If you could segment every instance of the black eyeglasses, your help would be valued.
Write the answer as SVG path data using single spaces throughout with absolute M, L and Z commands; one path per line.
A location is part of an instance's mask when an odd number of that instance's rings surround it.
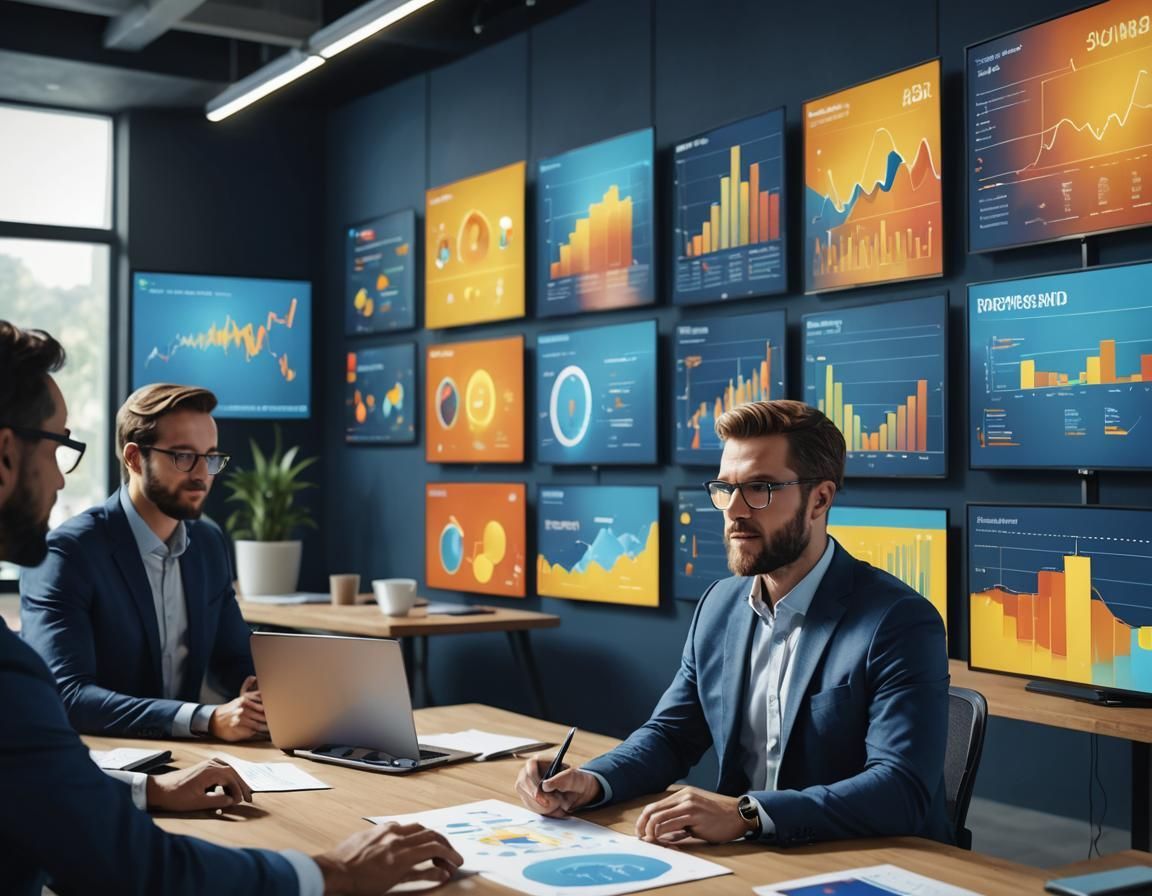
M 29 441 L 33 440 L 46 439 L 57 443 L 55 455 L 59 469 L 64 474 L 68 474 L 75 470 L 82 458 L 86 450 L 86 443 L 75 440 L 68 435 L 36 429 L 0 424 L 0 429 L 8 429 L 21 438 Z
M 776 482 L 764 480 L 754 480 L 741 483 L 732 483 L 722 480 L 711 480 L 703 484 L 714 506 L 719 510 L 726 510 L 731 504 L 735 493 L 739 491 L 749 508 L 756 510 L 763 509 L 769 506 L 774 491 L 790 486 L 808 483 L 815 483 L 823 480 L 812 478 L 805 478 L 783 482 Z
M 144 453 L 152 451 L 168 455 L 171 459 L 174 466 L 179 472 L 188 473 L 195 469 L 200 459 L 205 461 L 207 473 L 214 476 L 220 473 L 226 466 L 230 459 L 230 455 L 221 453 L 199 453 L 166 449 L 153 446 L 147 446 L 139 445 L 139 449 Z

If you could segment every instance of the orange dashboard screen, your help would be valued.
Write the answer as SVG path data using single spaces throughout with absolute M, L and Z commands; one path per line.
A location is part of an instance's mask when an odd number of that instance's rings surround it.
M 425 277 L 426 327 L 436 329 L 525 316 L 525 253 L 524 246 L 525 184 L 526 162 L 520 162 L 426 192 Z
M 426 585 L 431 588 L 513 597 L 525 597 L 526 517 L 524 484 L 462 483 L 429 483 L 426 487 L 425 529 L 426 533 Z
M 524 337 L 516 336 L 502 339 L 429 345 L 426 356 L 426 459 L 430 462 L 521 462 L 524 458 Z

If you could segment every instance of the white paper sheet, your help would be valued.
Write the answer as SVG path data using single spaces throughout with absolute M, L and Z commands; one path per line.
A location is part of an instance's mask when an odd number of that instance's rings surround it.
M 490 733 L 475 729 L 458 732 L 420 736 L 419 741 L 423 745 L 478 754 L 474 761 L 482 761 L 518 752 L 531 751 L 545 747 L 546 743 L 534 740 Z
M 260 604 L 291 605 L 310 603 L 325 604 L 330 602 L 330 594 L 320 592 L 297 592 L 297 593 L 278 595 L 258 595 L 244 596 L 243 600 L 250 603 Z
M 220 753 L 216 755 L 233 767 L 253 792 L 279 792 L 330 789 L 328 785 L 291 763 L 253 763 L 228 754 Z
M 380 824 L 388 821 L 417 822 L 444 834 L 465 859 L 464 870 L 478 872 L 500 884 L 536 896 L 563 896 L 577 891 L 581 896 L 614 896 L 732 873 L 728 868 L 681 852 L 650 844 L 579 818 L 546 819 L 526 809 L 496 799 L 406 815 L 371 817 L 367 820 Z
M 938 881 L 906 870 L 892 864 L 884 864 L 812 876 L 754 888 L 754 892 L 760 896 L 981 896 L 975 892 Z
M 117 748 L 107 751 L 90 750 L 91 759 L 102 769 L 109 770 L 129 770 L 135 767 L 152 764 L 152 760 L 160 760 L 168 751 L 138 748 Z

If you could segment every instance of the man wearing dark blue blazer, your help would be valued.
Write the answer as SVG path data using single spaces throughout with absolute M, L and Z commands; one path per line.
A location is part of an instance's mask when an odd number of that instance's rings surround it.
M 103 504 L 85 511 L 49 533 L 46 561 L 21 575 L 21 636 L 42 655 L 54 675 L 73 726 L 82 733 L 147 737 L 211 735 L 230 741 L 249 739 L 267 730 L 253 671 L 247 628 L 235 599 L 228 542 L 216 524 L 201 517 L 204 498 L 229 457 L 218 450 L 213 393 L 194 387 L 158 383 L 135 391 L 117 413 L 117 445 L 126 483 Z M 218 693 L 235 697 L 227 703 L 200 702 L 205 681 Z
M 713 583 L 702 597 L 691 624 L 677 674 L 648 721 L 614 751 L 542 781 L 543 760 L 530 760 L 521 771 L 516 787 L 525 804 L 545 815 L 563 815 L 581 808 L 659 792 L 688 773 L 711 746 L 721 761 L 715 793 L 688 786 L 645 807 L 636 825 L 639 837 L 671 844 L 692 837 L 718 843 L 744 837 L 783 846 L 854 837 L 917 835 L 951 842 L 943 781 L 949 682 L 944 624 L 931 603 L 890 575 L 854 558 L 826 534 L 827 513 L 844 474 L 845 444 L 840 432 L 822 413 L 799 402 L 775 401 L 740 406 L 720 416 L 715 427 L 725 443 L 719 478 L 705 484 L 716 507 L 723 511 L 729 566 L 735 576 Z

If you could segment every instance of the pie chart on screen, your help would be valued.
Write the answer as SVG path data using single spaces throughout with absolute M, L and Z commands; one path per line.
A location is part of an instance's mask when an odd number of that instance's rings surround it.
M 460 407 L 460 398 L 457 384 L 449 377 L 445 377 L 437 387 L 436 398 L 436 414 L 441 426 L 445 429 L 451 429 L 457 421 Z

